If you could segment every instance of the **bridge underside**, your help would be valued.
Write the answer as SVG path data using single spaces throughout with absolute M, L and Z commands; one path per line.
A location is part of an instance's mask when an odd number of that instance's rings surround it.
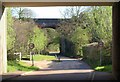
M 19 0 L 1 0 L 0 5 L 0 80 L 2 80 L 2 79 L 1 75 L 6 72 L 7 58 L 6 41 L 6 20 L 5 20 L 6 18 L 5 11 L 4 7 L 32 7 L 49 6 L 113 6 L 113 42 L 112 46 L 113 44 L 112 58 L 113 74 L 116 79 L 120 79 L 120 65 L 119 61 L 120 57 L 120 36 L 119 38 L 120 34 L 120 4 L 119 0 L 103 0 L 103 2 L 99 2 L 102 0 L 84 0 L 84 3 L 83 0 L 60 0 L 62 1 L 56 0 L 50 0 L 52 1 L 46 0 L 41 0 L 41 2 L 38 0 L 34 0 L 34 2 L 30 2 L 29 0 L 24 0 L 20 2 Z
M 25 7 L 28 6 L 26 7 L 32 6 L 36 7 L 43 6 L 82 6 L 80 5 L 85 6 L 108 6 L 113 5 L 114 2 L 119 2 L 119 0 L 0 0 L 3 2 L 4 6 L 11 6 L 9 7 L 13 6 L 11 7 L 16 6 L 14 7 L 19 6 Z
M 32 7 L 45 6 L 82 6 L 80 5 L 85 6 L 107 6 L 105 5 L 110 6 L 114 5 L 113 4 L 113 2 L 81 2 L 83 3 L 79 2 L 7 2 L 2 4 L 8 7 L 12 7 L 10 6 L 14 7 L 18 6 L 16 7 L 22 7 L 20 6 L 25 7 L 30 7 L 28 6 Z

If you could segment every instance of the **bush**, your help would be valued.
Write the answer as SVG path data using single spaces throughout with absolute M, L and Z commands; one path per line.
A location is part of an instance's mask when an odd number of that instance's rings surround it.
M 100 63 L 98 60 L 96 61 L 92 59 L 83 59 L 83 61 L 84 61 L 89 65 L 90 65 L 92 69 L 93 69 L 101 64 Z
M 110 66 L 108 66 L 112 64 L 111 53 L 111 48 L 109 47 L 105 47 L 107 46 L 102 47 L 101 52 L 101 57 L 102 55 L 101 61 L 102 59 L 101 66 L 100 65 L 100 50 L 98 46 L 97 47 L 97 43 L 93 43 L 88 45 L 87 45 L 83 47 L 83 55 L 84 61 L 88 63 L 92 68 L 98 71 L 111 71 L 111 67 Z
M 38 51 L 44 50 L 45 46 L 46 48 L 47 42 L 47 37 L 45 35 L 44 31 L 41 29 L 37 27 L 34 27 L 33 31 L 34 30 L 33 38 L 32 36 L 32 42 L 34 43 L 35 47 L 35 49 L 40 50 Z
M 50 53 L 46 50 L 43 50 L 39 53 L 41 54 L 48 55 Z
M 51 28 L 45 28 L 44 30 L 47 37 L 47 46 L 46 47 L 48 51 L 59 51 L 59 45 L 60 35 L 59 34 L 55 29 Z
M 109 65 L 105 66 L 99 66 L 94 69 L 97 71 L 101 71 L 108 72 L 112 72 L 112 65 Z
M 94 60 L 98 60 L 99 58 L 99 54 L 98 43 L 93 43 L 89 44 L 85 46 L 82 48 L 83 52 L 83 58 L 91 59 Z
M 47 46 L 48 51 L 59 51 L 59 44 L 56 44 L 54 43 Z
M 14 54 L 14 50 L 12 48 L 11 50 L 7 50 L 7 60 L 16 60 L 17 56 Z

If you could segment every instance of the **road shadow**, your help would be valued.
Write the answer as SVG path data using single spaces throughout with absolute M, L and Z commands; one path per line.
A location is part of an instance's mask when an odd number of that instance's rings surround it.
M 22 80 L 20 81 L 25 80 L 35 80 L 33 81 L 42 80 L 90 80 L 89 75 L 89 73 L 85 72 L 87 73 L 66 73 L 52 74 L 48 74 L 40 75 L 42 74 L 34 75 L 30 75 L 18 77 L 6 79 L 5 79 L 1 82 L 6 82 L 13 81 Z
M 48 69 L 57 70 L 72 70 L 73 68 L 73 70 L 77 69 L 78 70 L 79 69 L 80 70 L 84 69 L 82 70 L 88 69 L 88 70 L 92 68 L 87 64 L 79 60 L 64 60 L 66 59 L 62 60 L 61 58 L 60 62 L 56 61 L 58 62 L 54 61 L 51 61 L 53 62 L 48 64 Z

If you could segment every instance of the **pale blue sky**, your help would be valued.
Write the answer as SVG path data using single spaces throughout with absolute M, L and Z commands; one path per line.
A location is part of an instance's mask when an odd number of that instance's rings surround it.
M 54 7 L 56 6 L 52 7 L 26 7 L 32 10 L 36 15 L 36 18 L 63 18 L 62 13 L 60 12 L 62 12 L 67 8 L 65 6 L 59 7 L 61 6 Z

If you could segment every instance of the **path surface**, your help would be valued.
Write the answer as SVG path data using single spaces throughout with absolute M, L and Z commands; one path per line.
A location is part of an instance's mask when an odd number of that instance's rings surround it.
M 93 80 L 93 71 L 90 67 L 90 66 L 85 63 L 84 62 L 77 59 L 70 58 L 64 57 L 62 57 L 61 60 L 61 62 L 51 61 L 41 61 L 35 62 L 35 66 L 39 67 L 40 69 L 41 70 L 37 71 L 30 72 L 21 76 L 14 78 L 10 79 L 13 80 Z M 26 62 L 30 64 L 32 62 L 27 61 Z

